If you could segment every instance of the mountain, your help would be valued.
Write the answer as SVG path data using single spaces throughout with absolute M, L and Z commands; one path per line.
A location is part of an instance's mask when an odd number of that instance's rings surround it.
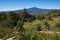
M 43 9 L 35 7 L 33 7 L 28 9 L 27 8 L 28 13 L 33 14 L 45 14 L 54 10 L 56 9 Z
M 28 8 L 27 11 L 29 14 L 45 14 L 54 10 L 57 10 L 55 9 L 43 9 L 35 7 L 31 7 L 33 8 Z M 18 10 L 15 10 L 11 12 L 15 12 L 18 13 L 20 11 Z M 8 13 L 11 11 L 4 11 L 2 12 Z M 0 11 L 0 13 L 1 13 L 1 12 Z

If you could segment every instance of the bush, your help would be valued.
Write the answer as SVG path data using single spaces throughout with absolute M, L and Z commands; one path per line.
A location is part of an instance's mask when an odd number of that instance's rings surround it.
M 56 27 L 60 27 L 60 23 L 58 23 L 54 26 Z
M 60 40 L 60 35 L 55 33 L 54 34 L 42 33 L 35 31 L 27 31 L 25 32 L 21 35 L 17 36 L 16 40 Z

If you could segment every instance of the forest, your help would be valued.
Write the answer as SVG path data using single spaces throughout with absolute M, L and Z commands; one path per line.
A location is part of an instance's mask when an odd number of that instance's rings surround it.
M 6 40 L 8 38 L 15 37 L 15 40 L 60 40 L 60 34 L 55 33 L 58 32 L 60 32 L 60 10 L 55 10 L 51 12 L 46 13 L 48 14 L 40 15 L 35 14 L 37 15 L 35 15 L 29 14 L 26 9 L 22 9 L 24 10 L 20 10 L 18 13 L 12 12 L 12 11 L 7 14 L 5 12 L 1 12 L 0 15 L 0 39 Z M 49 33 L 39 32 L 41 31 L 48 31 L 46 32 L 50 31 L 51 32 L 55 32 L 51 34 Z

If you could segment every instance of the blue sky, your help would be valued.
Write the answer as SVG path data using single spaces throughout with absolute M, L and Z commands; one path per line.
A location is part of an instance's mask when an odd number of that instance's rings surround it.
M 25 8 L 38 7 L 38 8 L 51 9 L 60 9 L 60 0 L 0 0 L 0 11 L 6 11 L 13 10 L 17 10 Z

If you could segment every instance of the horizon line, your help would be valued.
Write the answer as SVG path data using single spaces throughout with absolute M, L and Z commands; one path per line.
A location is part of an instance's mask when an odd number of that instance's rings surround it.
M 20 8 L 22 9 L 18 9 L 6 10 L 0 10 L 0 12 L 11 11 L 21 10 L 25 8 Z M 50 9 L 55 9 L 55 8 L 45 8 L 33 7 L 28 7 L 30 8 L 26 8 L 24 9 L 34 8 L 45 9 L 49 10 Z M 57 9 L 55 10 L 59 10 L 60 8 L 56 8 Z

